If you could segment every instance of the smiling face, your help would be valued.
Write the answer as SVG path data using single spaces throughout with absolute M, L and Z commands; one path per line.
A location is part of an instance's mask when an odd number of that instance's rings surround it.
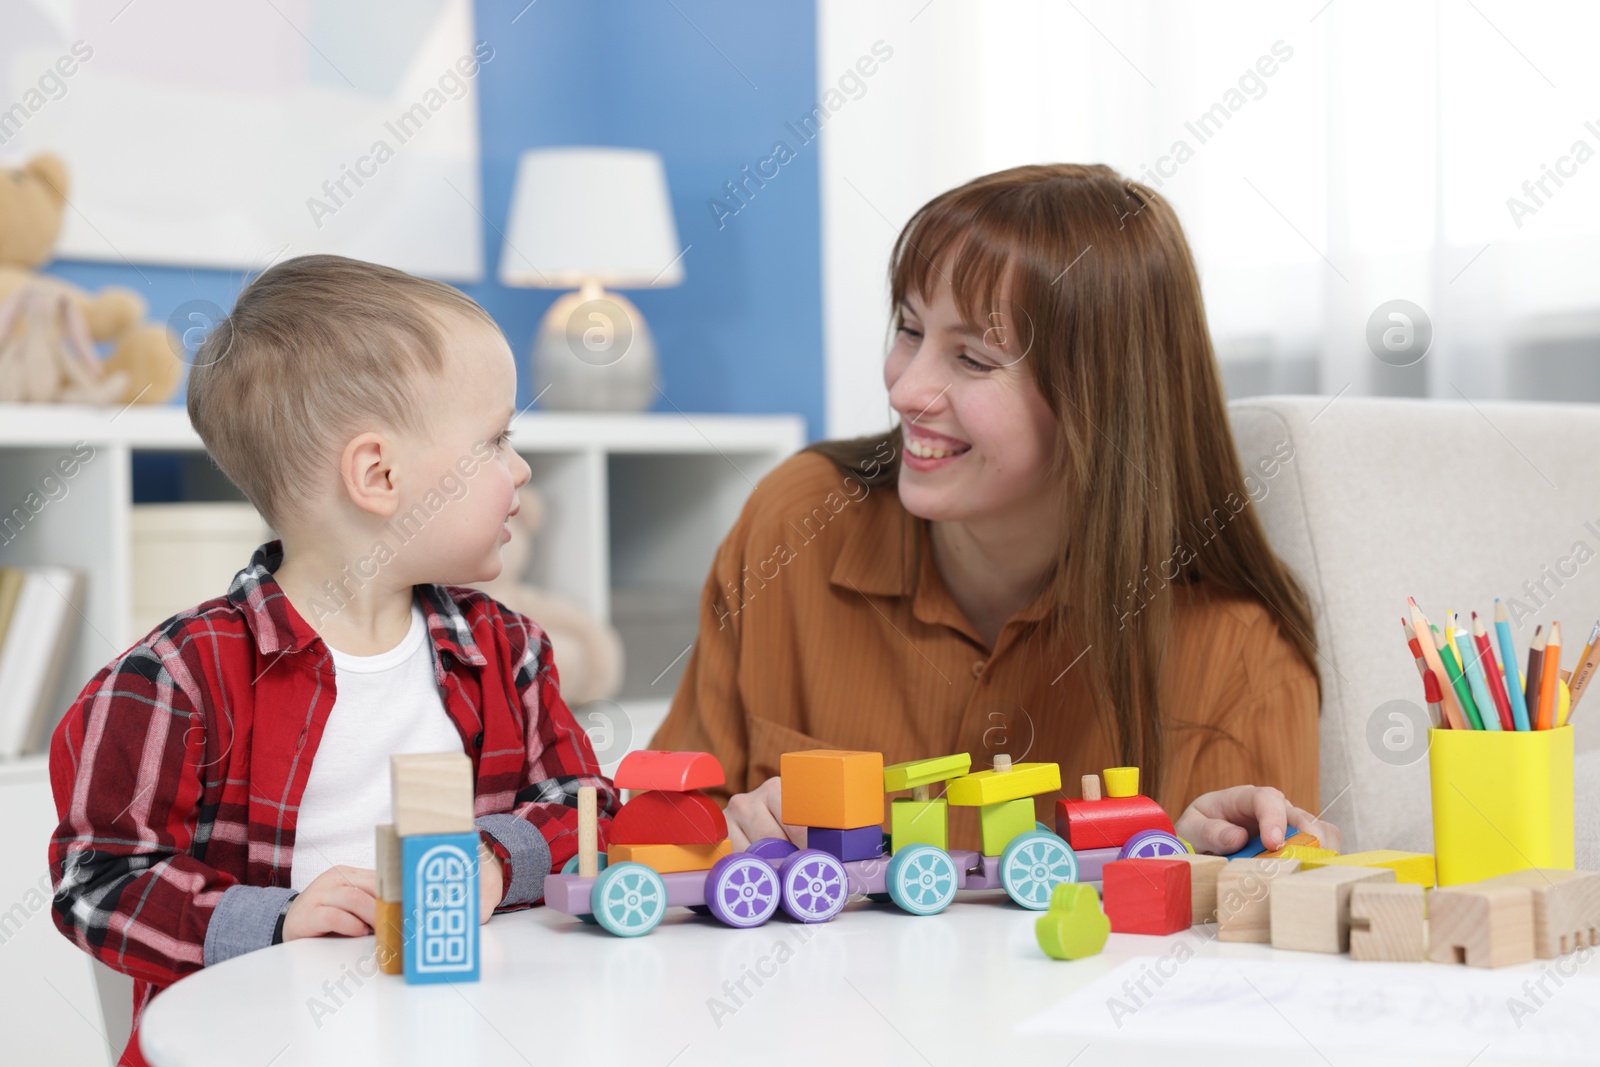
M 999 316 L 989 326 L 964 322 L 947 282 L 941 282 L 931 300 L 910 292 L 899 310 L 899 325 L 883 370 L 891 405 L 900 417 L 905 442 L 899 476 L 899 497 L 908 511 L 924 519 L 972 523 L 1033 517 L 1041 506 L 1054 506 L 1052 463 L 1059 431 L 1055 417 L 1038 390 L 1026 356 L 1024 340 Z
M 448 351 L 445 376 L 423 386 L 430 410 L 427 440 L 416 443 L 411 462 L 416 477 L 410 481 L 406 502 L 394 518 L 398 524 L 408 513 L 431 516 L 406 549 L 413 560 L 426 561 L 433 581 L 457 584 L 493 580 L 501 571 L 500 548 L 511 537 L 505 521 L 519 508 L 516 490 L 529 481 L 532 469 L 509 445 L 507 429 L 514 412 L 516 363 L 501 333 L 481 322 L 453 312 L 440 312 Z M 446 501 L 435 513 L 424 501 L 429 493 Z

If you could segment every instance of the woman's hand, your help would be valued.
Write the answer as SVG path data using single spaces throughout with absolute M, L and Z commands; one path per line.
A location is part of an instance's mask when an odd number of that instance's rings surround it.
M 284 942 L 299 938 L 328 935 L 361 936 L 373 932 L 377 886 L 375 870 L 334 865 L 317 877 L 292 900 L 285 915 L 282 938 Z
M 504 875 L 502 862 L 487 843 L 480 840 L 479 849 L 479 868 L 480 902 L 479 911 L 480 925 L 487 923 L 504 896 Z
M 1244 785 L 1202 794 L 1185 810 L 1175 824 L 1177 834 L 1190 843 L 1196 852 L 1228 855 L 1244 847 L 1252 837 L 1259 836 L 1267 852 L 1283 847 L 1288 826 L 1316 837 L 1324 848 L 1340 850 L 1342 837 L 1338 828 L 1291 804 L 1277 788 Z
M 733 795 L 725 809 L 729 837 L 734 851 L 741 851 L 754 841 L 767 837 L 786 838 L 800 847 L 806 847 L 806 828 L 783 824 L 781 820 L 781 778 L 771 777 L 751 792 Z

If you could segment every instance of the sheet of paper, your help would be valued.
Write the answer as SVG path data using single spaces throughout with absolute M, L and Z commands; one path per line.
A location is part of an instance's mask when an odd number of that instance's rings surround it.
M 1600 1014 L 1600 978 L 1592 977 L 1595 948 L 1555 960 L 1539 961 L 1536 967 L 1494 971 L 1430 964 L 1357 963 L 1348 961 L 1236 960 L 1190 956 L 1141 957 L 1129 960 L 1055 1005 L 1017 1025 L 1018 1034 L 1060 1034 L 1095 1042 L 1118 1040 L 1191 1045 L 1250 1045 L 1321 1053 L 1323 1057 L 1355 1053 L 1518 1061 L 1594 1063 L 1600 1056 L 1594 1021 Z

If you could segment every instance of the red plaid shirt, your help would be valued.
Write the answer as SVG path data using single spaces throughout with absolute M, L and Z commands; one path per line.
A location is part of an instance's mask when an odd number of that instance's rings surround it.
M 79 695 L 52 736 L 49 776 L 61 822 L 49 845 L 54 920 L 63 933 L 104 963 L 135 978 L 135 1033 L 122 1062 L 138 1064 L 137 1022 L 153 994 L 189 972 L 271 943 L 279 916 L 287 906 L 298 807 L 337 691 L 333 658 L 320 637 L 292 607 L 272 576 L 283 560 L 281 540 L 261 545 L 224 595 L 172 617 L 96 674 Z M 528 906 L 542 898 L 544 877 L 576 853 L 577 788 L 597 786 L 602 817 L 615 813 L 620 797 L 601 772 L 590 743 L 560 695 L 550 642 L 539 626 L 478 590 L 448 585 L 416 585 L 431 638 L 439 694 L 475 767 L 477 828 L 504 863 L 507 888 L 499 910 Z

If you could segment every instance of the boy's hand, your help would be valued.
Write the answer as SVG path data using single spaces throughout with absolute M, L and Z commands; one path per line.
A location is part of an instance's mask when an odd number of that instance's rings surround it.
M 480 840 L 479 848 L 480 918 L 480 925 L 487 923 L 504 896 L 504 875 L 502 863 L 499 858 L 488 845 Z
M 1291 804 L 1277 788 L 1245 785 L 1202 794 L 1183 813 L 1174 825 L 1177 834 L 1189 842 L 1197 853 L 1230 854 L 1245 846 L 1253 836 L 1260 836 L 1267 852 L 1283 847 L 1288 825 L 1317 837 L 1322 847 L 1338 851 L 1342 845 L 1339 828 Z
M 321 874 L 292 900 L 285 915 L 282 938 L 285 942 L 298 938 L 328 935 L 359 936 L 371 933 L 375 922 L 375 906 L 377 887 L 375 870 L 335 865 Z
M 783 824 L 781 820 L 781 778 L 771 777 L 751 792 L 734 795 L 724 810 L 733 851 L 741 851 L 753 841 L 768 837 L 786 838 L 802 848 L 806 845 L 806 828 Z

